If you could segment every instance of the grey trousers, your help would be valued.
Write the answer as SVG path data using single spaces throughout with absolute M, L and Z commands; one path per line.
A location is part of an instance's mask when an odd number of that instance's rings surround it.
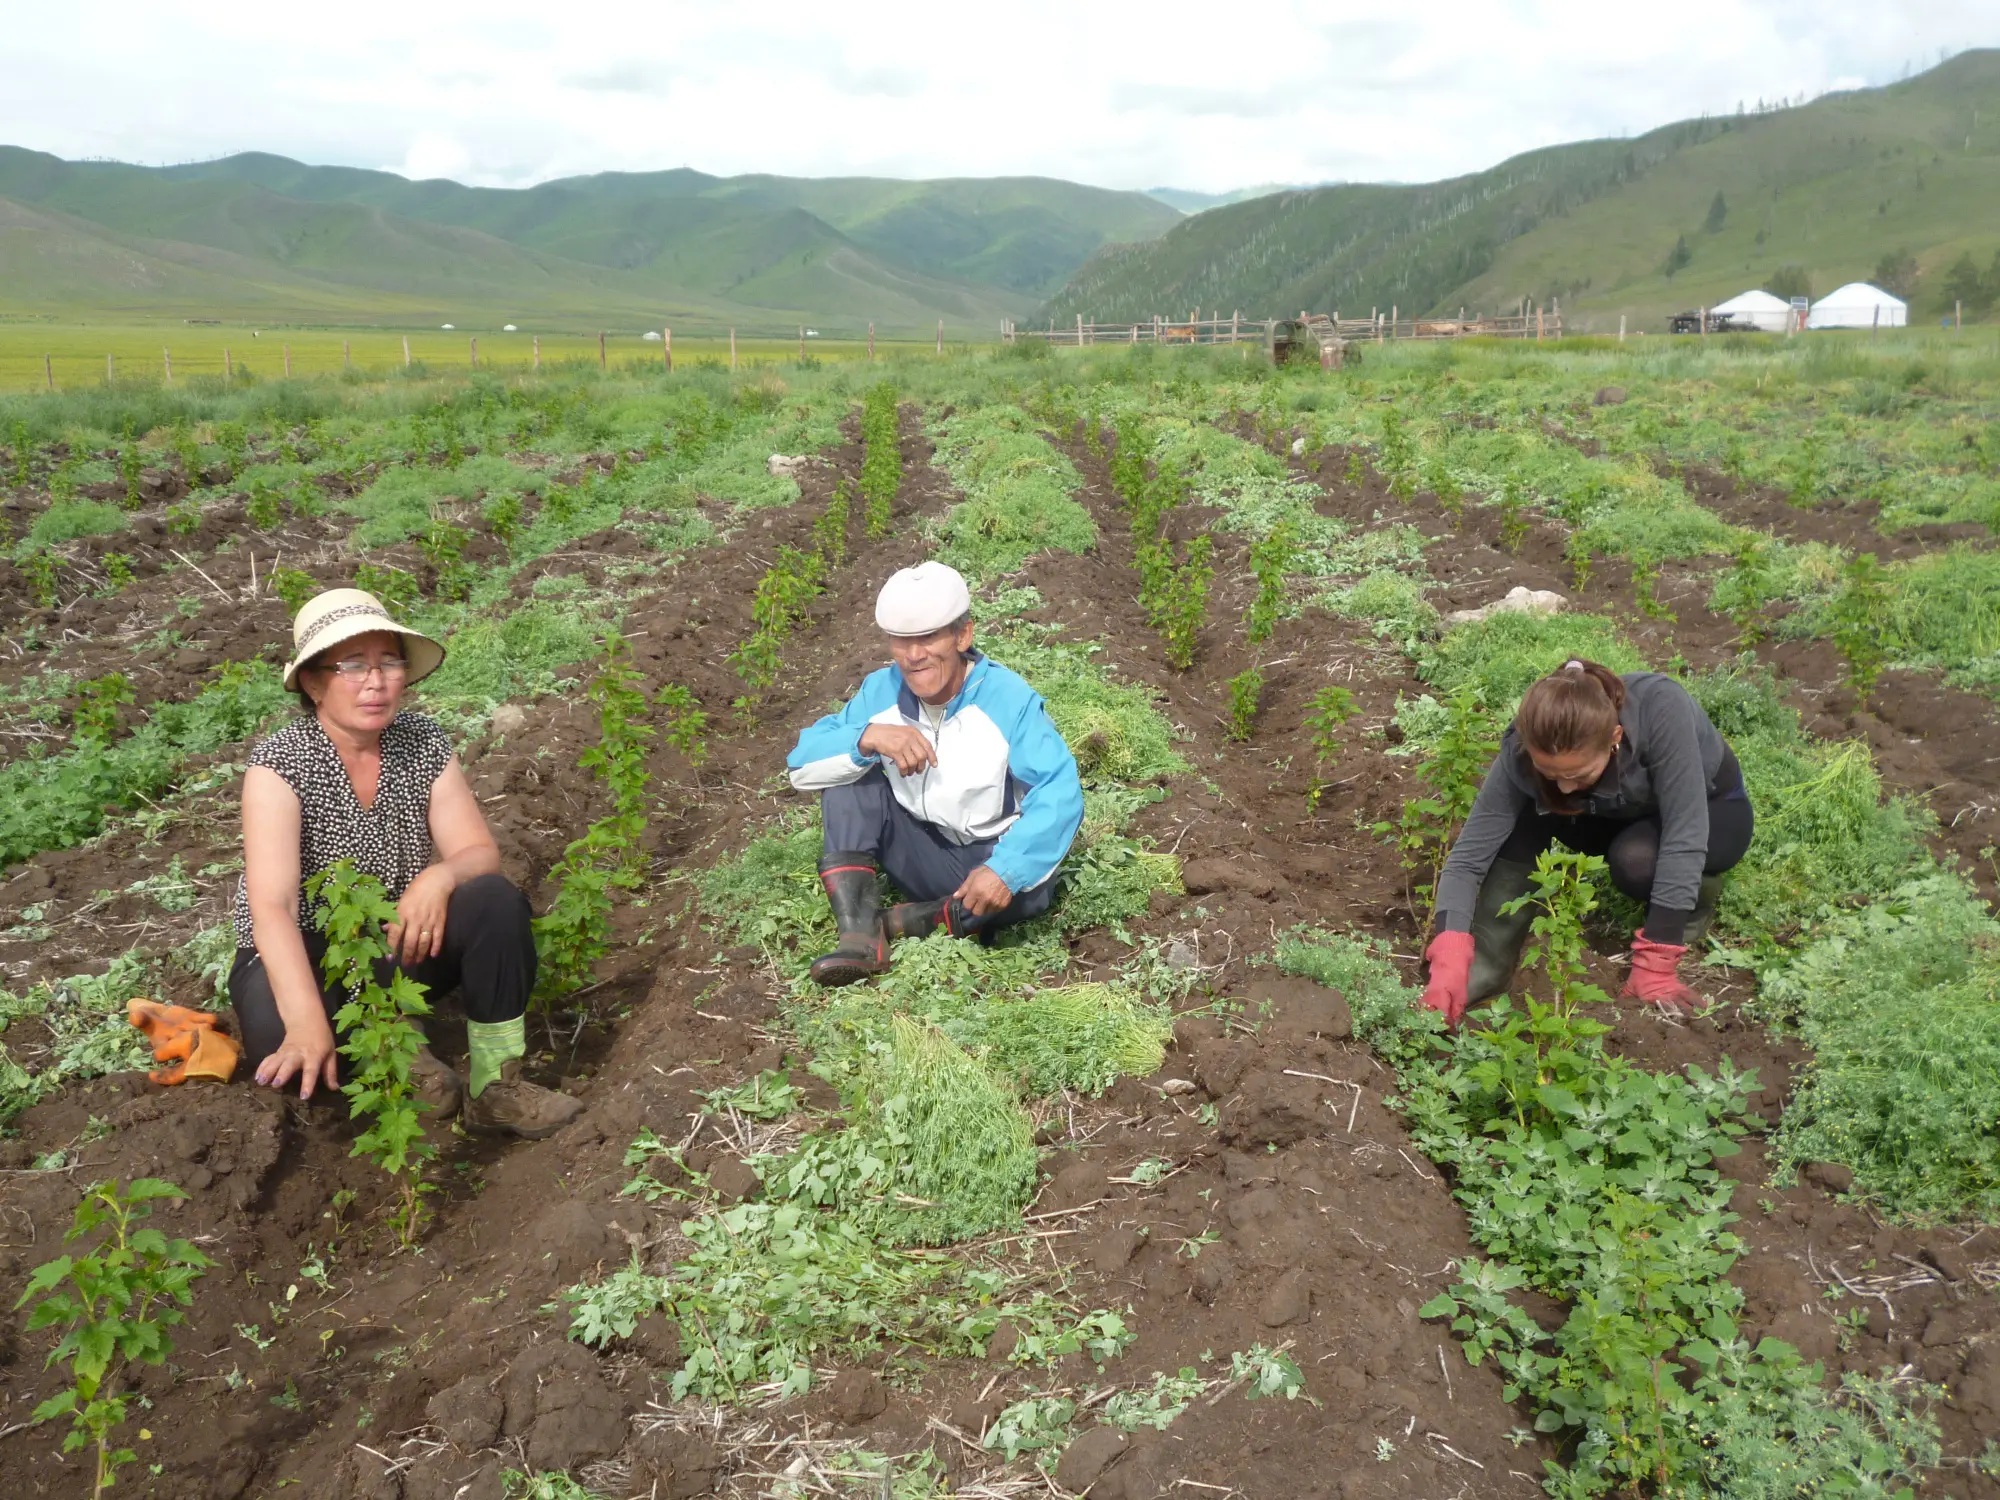
M 935 901 L 951 896 L 972 871 L 986 863 L 998 841 L 988 840 L 962 845 L 947 839 L 937 828 L 914 817 L 894 796 L 879 766 L 855 782 L 821 792 L 825 854 L 870 853 L 908 900 Z M 1010 905 L 992 920 L 992 928 L 1009 926 L 1044 914 L 1052 904 L 1057 882 L 1053 877 L 1032 890 L 1016 893 Z

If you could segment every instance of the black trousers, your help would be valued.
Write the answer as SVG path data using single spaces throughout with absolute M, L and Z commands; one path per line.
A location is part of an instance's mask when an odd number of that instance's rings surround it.
M 1653 942 L 1681 943 L 1690 912 L 1665 909 L 1652 903 L 1662 829 L 1658 812 L 1627 821 L 1592 815 L 1541 814 L 1531 806 L 1523 812 L 1496 859 L 1532 866 L 1542 852 L 1557 842 L 1576 852 L 1604 857 L 1612 883 L 1625 895 L 1649 906 L 1644 931 Z M 1748 851 L 1754 832 L 1754 816 L 1733 751 L 1727 752 L 1709 793 L 1709 843 L 1702 874 L 1717 875 L 1737 865 Z
M 937 828 L 914 817 L 896 798 L 879 766 L 855 782 L 821 792 L 825 853 L 830 854 L 871 853 L 898 888 L 912 901 L 937 901 L 952 895 L 971 872 L 987 862 L 998 840 L 959 845 L 946 838 Z M 1007 908 L 992 919 L 989 931 L 1044 915 L 1053 902 L 1057 880 L 1053 878 L 1030 890 L 1016 893 Z
M 427 987 L 433 999 L 457 987 L 468 1021 L 487 1023 L 509 1021 L 525 1014 L 535 982 L 537 961 L 531 925 L 532 911 L 526 896 L 503 876 L 491 873 L 460 884 L 449 897 L 443 946 L 439 956 L 400 970 Z M 285 1030 L 262 958 L 254 948 L 240 948 L 227 981 L 248 1071 L 253 1069 L 281 1045 Z M 301 933 L 320 985 L 321 997 L 329 1022 L 348 997 L 327 982 L 321 970 L 327 943 L 317 931 Z M 384 982 L 401 967 L 385 959 L 378 966 L 377 979 Z

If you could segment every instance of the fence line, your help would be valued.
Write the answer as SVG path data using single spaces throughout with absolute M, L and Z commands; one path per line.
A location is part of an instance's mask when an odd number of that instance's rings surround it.
M 1204 345 L 1252 342 L 1269 345 L 1282 323 L 1312 324 L 1349 343 L 1487 337 L 1527 339 L 1560 339 L 1564 334 L 1559 302 L 1505 316 L 1442 318 L 1401 318 L 1399 309 L 1373 310 L 1368 318 L 1341 318 L 1337 309 L 1330 316 L 1299 314 L 1297 319 L 1244 318 L 1239 311 L 1203 317 L 1198 311 L 1183 319 L 1155 317 L 1134 323 L 1095 323 L 1078 314 L 1073 324 L 1058 324 L 1051 320 L 1042 328 L 1023 327 L 1009 319 L 1001 325 L 1002 342 L 1041 340 L 1053 345 L 1135 344 L 1148 343 Z

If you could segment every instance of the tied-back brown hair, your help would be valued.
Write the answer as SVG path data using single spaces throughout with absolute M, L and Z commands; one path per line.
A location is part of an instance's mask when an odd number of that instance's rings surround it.
M 1556 671 L 1532 684 L 1523 698 L 1514 721 L 1522 746 L 1535 754 L 1558 755 L 1580 751 L 1595 752 L 1609 749 L 1627 694 L 1626 686 L 1617 673 L 1594 661 L 1572 659 Z

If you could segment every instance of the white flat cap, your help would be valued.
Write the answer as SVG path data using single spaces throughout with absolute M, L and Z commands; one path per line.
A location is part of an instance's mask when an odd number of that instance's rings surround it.
M 876 622 L 888 634 L 899 636 L 923 636 L 948 626 L 971 610 L 969 588 L 963 576 L 954 569 L 933 559 L 894 573 L 883 586 L 877 599 Z

